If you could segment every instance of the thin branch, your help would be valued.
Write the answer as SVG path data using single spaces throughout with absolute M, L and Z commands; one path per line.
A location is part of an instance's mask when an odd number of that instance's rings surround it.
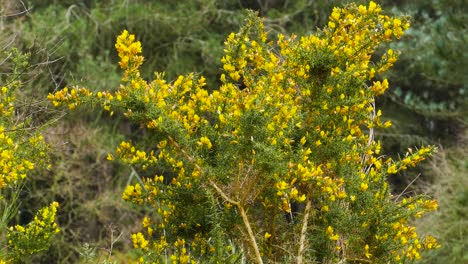
M 240 206 L 240 203 L 236 201 L 233 200 L 226 195 L 214 182 L 210 180 L 211 181 L 209 181 L 211 185 L 224 200 L 234 205 L 239 206 Z
M 48 60 L 44 62 L 41 62 L 31 65 L 30 68 L 33 67 L 38 66 L 51 64 L 59 61 L 63 59 L 65 57 L 63 56 L 61 57 L 60 57 L 56 59 L 52 60 Z
M 24 10 L 16 13 L 11 14 L 1 15 L 0 17 L 6 17 L 4 18 L 18 16 L 22 15 L 26 13 L 27 14 L 29 14 L 29 11 L 33 8 L 28 8 Z
M 399 199 L 412 184 L 422 175 L 420 174 L 418 174 L 405 188 L 395 199 L 395 201 L 399 200 Z
M 297 258 L 297 264 L 302 264 L 303 262 L 303 255 L 305 248 L 305 244 L 306 236 L 308 225 L 308 220 L 311 208 L 311 200 L 308 200 L 305 208 L 302 226 L 301 235 L 299 244 L 299 248 Z
M 214 182 L 210 180 L 209 183 L 224 200 L 232 204 L 237 206 L 239 210 L 245 227 L 248 233 L 250 243 L 255 253 L 255 256 L 258 264 L 263 264 L 263 260 L 262 260 L 258 246 L 249 221 L 246 213 L 244 208 L 241 204 L 240 202 L 236 201 L 233 200 L 226 195 Z
M 257 242 L 253 233 L 246 213 L 244 209 L 241 205 L 238 205 L 239 210 L 243 221 L 248 233 L 250 239 L 251 245 L 255 253 L 256 259 L 258 264 L 263 264 L 263 261 L 261 257 Z
M 358 262 L 373 263 L 369 260 L 363 259 L 359 259 L 358 258 L 354 259 L 344 259 L 337 263 L 339 264 L 344 263 L 348 263 L 348 261 L 354 262 Z

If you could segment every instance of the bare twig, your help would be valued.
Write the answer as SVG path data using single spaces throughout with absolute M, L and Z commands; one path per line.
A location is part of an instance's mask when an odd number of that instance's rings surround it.
M 358 259 L 343 259 L 339 262 L 337 263 L 339 264 L 343 263 L 344 264 L 349 262 L 347 261 L 354 262 L 358 262 L 373 263 L 369 260 L 365 259 L 360 259 L 356 258 Z
M 399 200 L 399 199 L 412 184 L 422 175 L 420 174 L 418 174 L 405 188 L 395 199 L 395 201 Z
M 11 14 L 1 15 L 0 17 L 10 17 L 19 16 L 25 14 L 29 14 L 29 11 L 33 8 L 28 8 L 24 10 L 16 13 Z
M 263 261 L 261 257 L 257 243 L 255 237 L 253 233 L 246 213 L 243 207 L 244 206 L 238 205 L 239 210 L 243 221 L 248 233 L 250 239 L 251 245 L 255 253 L 256 259 L 258 264 L 263 264 Z
M 214 182 L 210 180 L 210 184 L 223 199 L 228 202 L 234 205 L 239 206 L 240 206 L 240 203 L 237 201 L 235 201 L 228 197 Z
M 311 208 L 311 200 L 308 200 L 305 208 L 302 226 L 301 235 L 299 244 L 299 248 L 297 258 L 297 264 L 302 264 L 303 262 L 303 255 L 305 248 L 305 244 L 306 236 L 308 225 L 308 220 Z

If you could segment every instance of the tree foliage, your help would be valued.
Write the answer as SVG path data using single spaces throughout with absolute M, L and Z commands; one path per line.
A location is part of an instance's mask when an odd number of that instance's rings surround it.
M 446 144 L 463 135 L 463 129 L 467 123 L 467 80 L 465 71 L 468 59 L 466 49 L 468 33 L 464 22 L 467 18 L 466 5 L 463 1 L 432 0 L 434 1 L 414 1 L 403 4 L 398 9 L 412 16 L 413 26 L 407 33 L 407 37 L 391 46 L 402 51 L 402 57 L 388 76 L 393 80 L 395 87 L 389 95 L 393 102 L 393 107 L 397 107 L 396 115 L 401 115 L 399 133 L 413 134 L 425 137 L 431 140 L 441 140 Z

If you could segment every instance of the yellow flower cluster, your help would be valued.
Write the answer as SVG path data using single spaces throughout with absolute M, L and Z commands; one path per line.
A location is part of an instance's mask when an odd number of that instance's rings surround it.
M 339 235 L 335 233 L 334 234 L 334 230 L 333 227 L 329 226 L 328 226 L 326 230 L 326 233 L 330 240 L 331 240 L 335 241 L 339 239 Z
M 179 264 L 198 263 L 194 260 L 190 261 L 190 255 L 189 255 L 185 246 L 186 243 L 184 239 L 176 239 L 178 240 L 174 242 L 175 249 L 176 247 L 176 252 L 170 256 L 171 262 L 173 264 Z
M 9 81 L 8 85 L 0 87 L 0 191 L 7 186 L 13 186 L 19 181 L 25 178 L 28 172 L 34 169 L 37 163 L 44 163 L 47 147 L 42 136 L 38 133 L 25 133 L 24 129 L 28 120 L 20 120 L 14 115 L 15 103 L 16 102 L 15 91 L 21 86 L 21 82 L 16 81 Z M 0 198 L 2 197 L 0 192 Z
M 148 166 L 152 166 L 157 163 L 157 158 L 154 153 L 154 151 L 147 152 L 143 150 L 139 150 L 134 147 L 130 142 L 123 141 L 117 149 L 116 153 L 118 154 L 120 159 L 124 162 L 128 164 L 135 165 L 140 165 L 145 171 Z
M 123 80 L 127 80 L 130 76 L 136 77 L 138 76 L 131 76 L 135 74 L 139 75 L 139 68 L 143 62 L 143 57 L 138 55 L 142 52 L 141 42 L 135 41 L 135 37 L 133 34 L 129 34 L 125 29 L 122 34 L 118 36 L 116 45 L 115 46 L 116 49 L 120 58 L 119 66 L 124 70 L 125 70 L 125 74 Z
M 89 97 L 93 95 L 93 93 L 87 89 L 82 87 L 77 87 L 71 89 L 65 88 L 53 94 L 49 93 L 48 97 L 47 97 L 53 104 L 56 107 L 63 105 L 68 105 L 69 109 L 72 110 L 76 108 L 80 103 L 80 99 L 84 97 Z
M 55 221 L 57 209 L 59 205 L 57 202 L 53 202 L 47 207 L 40 209 L 34 217 L 33 221 L 29 223 L 25 226 L 19 225 L 10 228 L 7 235 L 8 243 L 15 255 L 24 256 L 30 255 L 45 250 L 50 246 L 50 241 L 54 236 L 61 231 Z
M 392 123 L 381 121 L 382 112 L 375 107 L 375 97 L 385 92 L 389 86 L 388 80 L 373 80 L 376 74 L 387 70 L 396 60 L 396 52 L 389 50 L 376 62 L 373 55 L 380 44 L 400 37 L 409 25 L 406 18 L 394 18 L 383 14 L 380 6 L 371 1 L 368 6 L 349 5 L 333 9 L 328 27 L 317 33 L 301 37 L 279 35 L 276 42 L 269 41 L 261 19 L 252 16 L 238 34 L 231 33 L 225 42 L 225 53 L 222 59 L 224 73 L 219 77 L 223 85 L 212 91 L 205 89 L 205 78 L 192 74 L 180 76 L 172 82 L 165 81 L 163 73 L 156 73 L 154 81 L 148 82 L 140 77 L 139 68 L 143 60 L 140 43 L 125 30 L 118 38 L 116 46 L 124 74 L 123 83 L 118 91 L 93 93 L 63 90 L 48 97 L 55 105 L 79 103 L 83 101 L 96 102 L 112 113 L 116 111 L 148 128 L 149 143 L 142 140 L 143 150 L 124 140 L 117 149 L 117 157 L 128 164 L 139 166 L 144 170 L 158 172 L 154 176 L 142 178 L 143 182 L 127 186 L 122 197 L 136 204 L 152 206 L 158 215 L 155 219 L 143 218 L 143 224 L 148 236 L 140 232 L 131 236 L 135 248 L 144 249 L 147 254 L 141 261 L 149 261 L 153 255 L 168 254 L 174 263 L 186 263 L 221 249 L 210 246 L 213 216 L 221 215 L 222 229 L 244 247 L 250 247 L 258 258 L 283 259 L 277 249 L 287 245 L 289 252 L 299 252 L 295 247 L 301 237 L 319 237 L 327 240 L 309 239 L 311 248 L 321 247 L 324 253 L 317 257 L 323 262 L 331 262 L 338 257 L 346 259 L 364 259 L 377 263 L 388 263 L 400 258 L 417 259 L 420 250 L 438 247 L 433 238 L 422 240 L 408 224 L 408 219 L 437 208 L 436 202 L 419 197 L 400 202 L 392 200 L 386 177 L 416 165 L 434 151 L 430 146 L 408 153 L 400 160 L 384 159 L 379 155 L 381 147 L 369 131 L 389 127 Z M 304 220 L 290 221 L 294 228 L 285 228 L 284 214 L 291 216 L 304 215 Z M 293 204 L 306 204 L 304 214 L 296 214 Z M 232 217 L 242 218 L 243 232 L 235 232 L 239 224 Z M 298 234 L 293 230 L 304 230 L 305 234 Z
M 12 94 L 11 90 L 7 86 L 3 86 L 0 90 L 0 114 L 1 112 L 3 117 L 10 117 L 12 114 L 14 110 L 14 104 L 15 98 Z
M 28 157 L 24 157 L 25 148 L 18 143 L 14 141 L 12 137 L 5 130 L 5 128 L 0 126 L 0 189 L 4 188 L 4 187 L 15 183 L 19 180 L 25 178 L 27 173 L 34 168 L 34 164 L 32 160 Z M 31 146 L 36 146 L 39 144 L 43 144 L 43 139 L 41 135 L 40 135 L 30 138 L 30 142 L 35 144 Z
M 36 133 L 30 134 L 20 133 L 24 125 L 17 121 L 13 114 L 15 99 L 14 94 L 16 87 L 12 86 L 3 86 L 0 90 L 0 190 L 6 186 L 13 185 L 18 181 L 25 178 L 28 172 L 34 169 L 35 163 L 45 159 L 46 151 L 46 147 L 42 135 Z M 25 140 L 30 144 L 20 144 Z
M 398 251 L 393 251 L 392 253 L 394 256 L 394 260 L 401 264 L 405 260 L 413 261 L 421 259 L 420 252 L 425 249 L 433 249 L 441 247 L 432 236 L 428 236 L 421 242 L 416 233 L 413 227 L 404 224 L 396 223 L 391 227 L 397 232 L 397 235 L 393 238 L 395 242 L 402 243 L 400 244 L 407 246 Z
M 434 149 L 429 147 L 423 147 L 416 152 L 412 154 L 412 149 L 411 151 L 406 153 L 404 158 L 400 161 L 395 163 L 393 163 L 388 167 L 387 172 L 389 174 L 395 174 L 400 171 L 408 169 L 408 166 L 413 167 L 414 167 L 420 162 L 424 160 L 426 156 L 430 155 L 433 153 Z M 387 160 L 386 164 L 390 164 L 391 160 Z
M 138 248 L 145 249 L 148 247 L 149 241 L 145 239 L 144 235 L 140 232 L 139 232 L 135 234 L 132 234 L 132 240 L 134 247 L 134 248 Z
M 212 148 L 212 144 L 210 140 L 205 136 L 203 137 L 199 138 L 201 139 L 196 143 L 199 144 L 201 146 L 206 146 L 206 148 L 210 149 Z
M 122 198 L 127 201 L 131 201 L 136 204 L 142 204 L 143 202 L 143 200 L 141 196 L 142 194 L 142 190 L 141 185 L 137 183 L 138 184 L 132 185 L 130 185 L 126 186 L 126 187 L 123 194 L 122 193 Z

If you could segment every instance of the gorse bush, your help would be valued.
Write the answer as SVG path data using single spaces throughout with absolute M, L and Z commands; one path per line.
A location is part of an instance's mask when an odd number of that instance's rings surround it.
M 115 153 L 108 155 L 109 160 L 118 159 L 136 168 L 140 176 L 138 182 L 127 186 L 122 198 L 149 212 L 142 222 L 143 230 L 131 235 L 134 247 L 140 252 L 139 263 L 207 263 L 211 262 L 236 263 L 246 257 L 249 262 L 346 263 L 411 263 L 420 258 L 420 251 L 440 247 L 432 236 L 419 236 L 408 221 L 436 208 L 438 203 L 420 196 L 410 197 L 392 196 L 386 178 L 414 166 L 434 151 L 433 146 L 410 150 L 398 161 L 380 155 L 380 142 L 373 140 L 374 129 L 389 127 L 392 123 L 381 120 L 382 113 L 375 105 L 375 97 L 383 94 L 389 85 L 388 80 L 375 81 L 375 75 L 386 71 L 397 60 L 397 53 L 389 48 L 379 59 L 375 53 L 380 44 L 400 38 L 409 26 L 407 18 L 386 16 L 378 5 L 371 1 L 368 6 L 351 4 L 343 8 L 334 8 L 327 26 L 313 34 L 304 37 L 278 35 L 276 41 L 270 40 L 261 19 L 252 14 L 238 33 L 231 33 L 225 42 L 221 86 L 217 89 L 205 89 L 206 79 L 196 74 L 181 75 L 173 82 L 166 81 L 163 73 L 155 73 L 155 80 L 147 81 L 141 77 L 140 68 L 143 62 L 141 43 L 125 30 L 117 39 L 116 47 L 120 60 L 119 65 L 124 71 L 120 88 L 115 91 L 93 91 L 84 87 L 66 88 L 48 96 L 55 106 L 66 105 L 72 110 L 81 105 L 100 105 L 112 115 L 122 115 L 145 128 L 144 136 L 121 142 Z
M 46 165 L 47 157 L 47 147 L 42 136 L 31 123 L 31 119 L 24 115 L 16 103 L 16 91 L 22 87 L 21 78 L 28 64 L 28 54 L 22 54 L 13 47 L 1 53 L 0 67 L 6 74 L 0 78 L 0 213 L 1 217 L 0 222 L 0 263 L 18 263 L 37 253 L 48 249 L 55 234 L 59 232 L 55 218 L 58 202 L 53 202 L 50 206 L 40 209 L 32 221 L 24 225 L 18 224 L 14 226 L 7 227 L 16 217 L 19 205 L 19 195 L 26 179 L 36 166 Z

